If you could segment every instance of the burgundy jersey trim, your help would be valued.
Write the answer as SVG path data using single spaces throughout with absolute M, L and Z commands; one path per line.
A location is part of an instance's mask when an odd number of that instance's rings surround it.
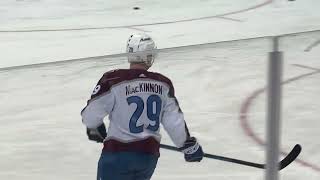
M 169 87 L 169 96 L 171 97 L 175 97 L 174 90 L 174 88 L 170 79 L 159 73 L 151 72 L 150 72 L 146 70 L 138 69 L 120 69 L 116 70 L 113 70 L 105 73 L 101 79 L 99 81 L 97 85 L 100 85 L 100 89 L 99 92 L 91 96 L 91 100 L 107 92 L 111 89 L 111 87 L 124 81 L 128 81 L 136 79 L 144 79 L 142 78 L 150 79 L 162 82 L 168 85 Z
M 112 139 L 110 139 L 104 142 L 104 144 L 103 151 L 108 152 L 141 152 L 151 154 L 158 156 L 160 156 L 159 147 L 160 149 L 160 144 L 158 141 L 151 137 L 148 138 L 143 140 L 125 143 Z

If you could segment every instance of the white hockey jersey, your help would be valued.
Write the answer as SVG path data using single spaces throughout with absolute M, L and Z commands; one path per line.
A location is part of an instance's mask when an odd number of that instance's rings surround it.
M 174 88 L 170 80 L 161 74 L 138 69 L 120 69 L 107 72 L 103 76 L 99 81 L 92 94 L 91 98 L 88 102 L 86 107 L 81 112 L 83 123 L 89 128 L 95 128 L 102 124 L 105 116 L 109 115 L 110 124 L 108 128 L 107 137 L 104 142 L 104 151 L 116 152 L 121 151 L 135 151 L 155 154 L 159 154 L 159 148 L 161 137 L 159 127 L 161 123 L 177 147 L 182 147 L 186 139 L 190 136 L 187 127 L 185 123 L 183 114 L 175 97 Z

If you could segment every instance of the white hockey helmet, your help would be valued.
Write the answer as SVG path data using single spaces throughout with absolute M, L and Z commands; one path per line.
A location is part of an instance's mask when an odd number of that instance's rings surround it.
M 126 51 L 128 54 L 128 62 L 131 63 L 143 63 L 149 67 L 151 67 L 153 63 L 156 56 L 156 46 L 152 38 L 146 34 L 134 34 L 129 37 L 129 38 L 127 42 L 127 46 Z

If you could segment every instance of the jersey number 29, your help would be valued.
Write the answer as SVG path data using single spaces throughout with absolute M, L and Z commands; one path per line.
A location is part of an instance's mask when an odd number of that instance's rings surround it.
M 160 97 L 157 95 L 150 95 L 147 100 L 146 102 L 147 114 L 148 119 L 155 122 L 154 125 L 149 124 L 147 128 L 149 130 L 153 131 L 157 131 L 159 128 L 159 119 L 162 105 L 162 101 Z M 143 127 L 144 125 L 137 126 L 137 122 L 141 115 L 142 115 L 145 105 L 145 104 L 142 98 L 138 96 L 132 96 L 127 98 L 128 105 L 135 103 L 137 107 L 136 108 L 130 119 L 129 126 L 130 132 L 133 133 L 139 133 L 143 132 Z M 155 104 L 155 109 L 154 107 Z

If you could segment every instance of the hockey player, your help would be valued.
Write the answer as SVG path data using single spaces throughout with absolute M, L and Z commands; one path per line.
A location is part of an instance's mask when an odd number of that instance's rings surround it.
M 109 71 L 104 74 L 97 84 L 87 105 L 81 112 L 82 118 L 82 122 L 87 126 L 87 134 L 89 139 L 97 142 L 103 142 L 104 145 L 98 165 L 97 180 L 149 180 L 151 177 L 156 167 L 159 155 L 159 149 L 161 137 L 159 127 L 161 123 L 176 146 L 184 153 L 184 157 L 187 162 L 200 162 L 203 157 L 203 153 L 202 148 L 194 137 L 190 136 L 183 114 L 177 101 L 172 83 L 168 78 L 158 73 L 147 71 L 152 65 L 156 55 L 155 51 L 156 47 L 154 42 L 151 37 L 145 34 L 136 34 L 130 36 L 127 43 L 128 62 L 130 63 L 130 69 L 121 69 Z M 109 115 L 110 122 L 107 132 L 103 120 L 106 115 Z

